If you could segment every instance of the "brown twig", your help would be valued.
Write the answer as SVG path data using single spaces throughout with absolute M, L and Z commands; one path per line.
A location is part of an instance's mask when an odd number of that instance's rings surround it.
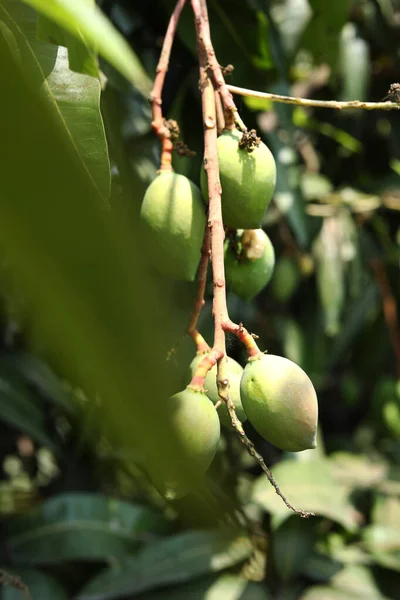
M 19 577 L 10 574 L 3 570 L 0 570 L 0 586 L 8 585 L 13 587 L 17 590 L 21 591 L 27 600 L 31 600 L 31 595 L 27 586 L 22 581 Z
M 307 107 L 316 107 L 329 108 L 338 110 L 349 109 L 380 110 L 400 110 L 400 103 L 387 101 L 383 102 L 365 102 L 356 100 L 352 101 L 342 102 L 333 100 L 329 101 L 309 99 L 268 93 L 239 87 L 230 85 L 226 85 L 227 90 L 232 93 L 244 96 L 262 98 L 275 102 Z
M 225 235 L 222 218 L 221 187 L 219 179 L 216 112 L 214 89 L 208 75 L 209 68 L 214 60 L 219 67 L 211 44 L 206 4 L 205 0 L 191 0 L 195 19 L 198 49 L 200 62 L 200 84 L 202 99 L 204 138 L 204 166 L 207 176 L 209 195 L 209 225 L 211 233 L 211 247 L 214 290 L 213 301 L 214 331 L 214 345 L 212 350 L 200 364 L 190 385 L 203 387 L 205 375 L 216 358 L 217 364 L 217 381 L 219 397 L 225 402 L 231 419 L 232 425 L 249 454 L 255 458 L 278 494 L 290 510 L 303 517 L 309 517 L 311 513 L 295 509 L 281 492 L 265 462 L 245 433 L 241 422 L 237 417 L 234 404 L 229 395 L 229 382 L 226 372 L 226 352 L 225 331 L 231 331 L 248 344 L 249 355 L 261 354 L 253 337 L 240 325 L 236 325 L 230 320 L 227 307 L 224 262 L 224 239 Z M 214 79 L 223 100 L 223 86 L 219 85 L 214 73 Z
M 205 57 L 205 61 L 204 68 L 206 72 L 210 71 L 214 85 L 220 96 L 225 109 L 231 112 L 234 118 L 235 123 L 242 132 L 248 130 L 240 117 L 232 95 L 229 90 L 225 82 L 221 67 L 217 60 L 210 36 L 210 32 L 207 7 L 204 0 L 192 0 L 192 6 L 195 17 L 195 21 L 198 38 L 200 39 Z
M 396 359 L 396 373 L 398 378 L 400 378 L 400 332 L 396 302 L 393 296 L 383 263 L 379 260 L 372 260 L 370 263 L 376 279 L 381 294 L 384 318 Z
M 173 144 L 171 138 L 170 130 L 166 127 L 162 112 L 162 91 L 169 62 L 171 50 L 181 12 L 187 0 L 178 0 L 170 19 L 164 40 L 161 55 L 157 67 L 153 88 L 150 94 L 150 100 L 152 107 L 152 128 L 154 132 L 160 140 L 162 145 L 161 153 L 160 170 L 172 170 L 172 154 Z
M 201 253 L 201 257 L 197 279 L 197 290 L 188 324 L 187 333 L 191 336 L 197 347 L 197 352 L 204 352 L 210 349 L 209 347 L 197 329 L 197 325 L 200 313 L 205 303 L 204 296 L 206 286 L 208 265 L 210 258 L 210 242 L 211 234 L 209 225 L 207 222 L 206 225 Z

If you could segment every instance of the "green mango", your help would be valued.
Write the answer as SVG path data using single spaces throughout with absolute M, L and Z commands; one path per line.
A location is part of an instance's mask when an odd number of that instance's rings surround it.
M 240 383 L 243 372 L 241 365 L 231 358 L 227 356 L 227 375 L 230 386 L 230 397 L 234 404 L 237 416 L 243 423 L 247 418 L 242 405 L 240 395 Z M 212 369 L 208 371 L 205 381 L 206 394 L 213 403 L 215 405 L 219 400 L 217 384 L 217 366 L 215 365 Z M 230 418 L 224 402 L 217 410 L 221 423 L 227 427 L 232 427 Z M 196 369 L 207 353 L 201 353 L 196 355 L 189 367 L 189 374 L 190 380 L 194 376 Z
M 262 229 L 255 229 L 253 230 L 245 230 L 241 235 L 240 242 L 241 250 L 238 254 L 232 246 L 228 244 L 225 249 L 225 270 L 226 280 L 229 290 L 233 292 L 246 301 L 249 301 L 257 295 L 268 283 L 271 279 L 275 263 L 275 255 L 273 246 L 269 238 Z
M 260 435 L 278 448 L 292 452 L 315 448 L 318 416 L 318 406 L 316 393 L 311 381 L 304 371 L 298 365 L 283 357 L 266 354 L 258 357 L 249 359 L 242 376 L 240 390 L 243 407 L 249 420 Z
M 219 176 L 222 189 L 222 210 L 224 226 L 231 229 L 255 229 L 259 227 L 274 192 L 276 180 L 276 166 L 274 158 L 270 150 L 263 142 L 251 152 L 238 146 L 243 134 L 236 130 L 226 130 L 218 139 Z M 200 175 L 201 187 L 204 197 L 208 203 L 208 187 L 206 173 L 202 167 Z
M 176 499 L 182 497 L 197 487 L 213 460 L 217 450 L 220 438 L 220 422 L 213 404 L 204 392 L 196 391 L 188 387 L 166 400 L 167 417 L 162 425 L 170 435 L 170 443 L 161 448 L 155 448 L 148 464 L 150 475 L 155 485 L 163 495 L 170 499 Z
M 287 256 L 283 256 L 277 262 L 271 284 L 271 291 L 274 297 L 281 302 L 285 302 L 289 301 L 298 286 L 300 279 L 300 275 L 298 267 L 295 260 L 291 257 Z
M 140 213 L 144 244 L 149 260 L 161 273 L 177 280 L 194 281 L 199 262 L 206 221 L 205 209 L 200 190 L 185 176 L 169 171 L 159 173 L 146 190 Z

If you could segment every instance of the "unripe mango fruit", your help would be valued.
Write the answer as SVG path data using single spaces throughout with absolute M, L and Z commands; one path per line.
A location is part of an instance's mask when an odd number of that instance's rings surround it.
M 303 370 L 293 362 L 283 357 L 267 354 L 248 360 L 242 377 L 240 389 L 243 407 L 249 420 L 260 435 L 278 448 L 292 452 L 296 452 L 316 447 L 316 438 L 318 414 L 317 396 L 311 381 Z
M 205 210 L 200 190 L 186 176 L 168 171 L 161 171 L 148 187 L 143 200 L 140 216 L 146 251 L 151 263 L 162 273 L 178 280 L 194 281 L 201 254 L 201 249 L 206 221 Z
M 261 291 L 268 283 L 271 279 L 275 263 L 275 256 L 274 249 L 270 240 L 266 234 L 262 229 L 257 229 L 253 230 L 246 230 L 241 234 L 238 253 L 229 243 L 225 249 L 225 272 L 228 289 L 236 294 L 244 300 L 249 301 Z
M 230 386 L 229 391 L 230 397 L 235 406 L 235 410 L 238 418 L 243 422 L 247 419 L 245 412 L 244 412 L 240 397 L 240 383 L 243 372 L 241 365 L 231 358 L 227 356 L 226 373 Z M 205 380 L 205 388 L 208 398 L 212 401 L 214 405 L 220 400 L 218 393 L 217 380 L 217 364 L 208 371 Z M 226 405 L 222 403 L 217 410 L 221 423 L 227 427 L 231 427 L 231 420 L 227 411 Z M 193 377 L 197 368 L 207 353 L 200 353 L 195 356 L 190 365 L 189 370 L 190 379 Z
M 170 443 L 163 448 L 156 450 L 160 452 L 158 459 L 149 470 L 156 487 L 166 496 L 172 500 L 184 496 L 197 485 L 208 469 L 216 453 L 220 437 L 220 422 L 214 406 L 205 393 L 187 388 L 169 398 L 166 403 L 166 410 L 167 416 L 163 426 L 170 436 Z
M 268 148 L 263 142 L 251 152 L 238 146 L 243 134 L 236 130 L 226 130 L 218 139 L 219 176 L 222 189 L 222 210 L 224 227 L 235 229 L 254 229 L 259 227 L 274 192 L 276 180 L 276 167 L 274 157 Z M 207 177 L 204 169 L 202 168 L 200 177 L 201 181 L 201 188 L 204 197 L 208 203 L 208 192 Z

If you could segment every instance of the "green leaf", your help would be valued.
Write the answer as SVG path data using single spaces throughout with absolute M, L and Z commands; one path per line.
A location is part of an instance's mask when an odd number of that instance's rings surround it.
M 92 5 L 81 0 L 21 0 L 34 8 L 41 14 L 52 20 L 86 45 L 99 53 L 123 75 L 144 95 L 148 95 L 151 89 L 151 82 L 144 70 L 138 58 L 124 39 L 96 5 Z
M 57 447 L 47 433 L 44 413 L 42 405 L 26 387 L 18 380 L 10 377 L 7 373 L 0 371 L 0 419 L 14 428 L 18 431 L 28 434 L 32 439 L 54 451 L 57 451 Z
M 323 224 L 320 232 L 314 243 L 314 252 L 316 259 L 316 270 L 318 291 L 325 318 L 325 330 L 328 335 L 333 336 L 337 335 L 340 330 L 340 323 L 345 301 L 344 263 L 341 251 L 341 236 L 342 232 L 340 220 L 336 217 L 328 217 L 323 220 Z
M 34 355 L 26 352 L 22 352 L 3 355 L 0 359 L 0 367 L 4 367 L 23 379 L 25 383 L 32 386 L 45 398 L 69 413 L 73 412 L 71 400 L 62 383 L 47 364 Z
M 304 562 L 310 555 L 316 539 L 313 522 L 305 519 L 299 519 L 295 514 L 281 524 L 274 532 L 272 539 L 272 553 L 275 570 L 280 580 L 286 582 L 294 578 L 302 571 Z
M 110 168 L 104 128 L 100 110 L 100 83 L 98 79 L 72 72 L 68 67 L 68 53 L 66 49 L 37 41 L 35 36 L 36 16 L 31 10 L 15 0 L 5 0 L 0 8 L 0 16 L 12 30 L 18 42 L 21 55 L 21 66 L 28 74 L 33 72 L 54 114 L 54 118 L 58 120 L 64 131 L 66 138 L 85 167 L 95 187 L 105 200 L 110 196 Z
M 339 48 L 340 32 L 346 21 L 351 7 L 351 0 L 338 0 L 328 4 L 322 0 L 309 0 L 310 6 L 313 12 L 308 24 L 302 35 L 299 46 L 310 51 L 315 59 L 317 63 L 326 63 L 335 69 Z
M 365 566 L 351 565 L 346 567 L 333 576 L 330 586 L 315 586 L 308 589 L 298 600 L 391 600 L 382 594 L 374 578 L 372 571 Z
M 329 462 L 325 460 L 319 460 L 303 462 L 293 459 L 278 463 L 274 468 L 274 477 L 281 490 L 292 504 L 297 508 L 313 512 L 318 516 L 325 517 L 340 524 L 347 529 L 354 531 L 357 527 L 358 518 L 357 513 L 348 501 L 346 489 L 339 485 L 332 476 Z M 277 495 L 265 476 L 261 475 L 255 482 L 252 494 L 252 500 L 273 515 L 273 522 L 276 527 L 289 517 L 292 513 Z
M 76 493 L 59 495 L 48 500 L 28 515 L 9 520 L 5 529 L 7 545 L 16 564 L 48 565 L 70 560 L 106 560 L 112 557 L 122 557 L 136 550 L 140 544 L 150 539 L 156 534 L 166 533 L 168 526 L 167 522 L 157 513 L 145 507 L 93 494 Z
M 259 584 L 245 579 L 237 575 L 229 574 L 224 574 L 216 577 L 214 576 L 204 578 L 179 586 L 169 587 L 163 590 L 144 595 L 137 596 L 137 600 L 169 600 L 203 600 L 207 597 L 207 600 L 269 600 L 270 596 L 266 588 Z
M 381 461 L 372 461 L 368 456 L 352 454 L 344 452 L 337 452 L 330 455 L 329 459 L 331 466 L 331 470 L 336 480 L 345 486 L 347 486 L 351 489 L 363 489 L 374 488 L 387 477 L 388 469 L 387 465 Z
M 376 563 L 387 568 L 400 572 L 400 531 L 399 522 L 397 522 L 396 527 L 385 525 L 371 525 L 366 527 L 363 532 L 363 540 L 366 548 L 371 554 Z
M 67 593 L 57 581 L 50 575 L 37 570 L 29 569 L 13 569 L 11 573 L 7 571 L 9 573 L 19 578 L 24 585 L 29 589 L 29 600 L 68 600 Z M 21 590 L 17 589 L 11 585 L 3 585 L 1 595 L 2 600 L 25 600 L 25 596 Z
M 68 49 L 68 64 L 70 69 L 75 72 L 88 75 L 95 77 L 99 77 L 99 67 L 96 53 L 86 44 L 84 40 L 72 35 L 67 31 L 43 15 L 38 16 L 36 33 L 39 40 L 50 43 L 63 46 Z M 89 4 L 94 4 L 93 0 L 89 0 Z
M 140 205 L 136 189 L 116 197 L 112 207 L 105 205 L 67 139 L 61 123 L 57 120 L 31 74 L 19 70 L 7 44 L 0 35 L 0 58 L 3 76 L 3 93 L 0 97 L 0 128 L 8 143 L 1 147 L 2 182 L 0 193 L 0 242 L 6 253 L 13 307 L 24 329 L 26 338 L 74 388 L 80 388 L 87 399 L 87 429 L 96 440 L 103 434 L 116 449 L 134 450 L 149 470 L 163 472 L 166 462 L 173 461 L 182 465 L 182 479 L 193 465 L 180 451 L 179 444 L 168 425 L 171 415 L 167 413 L 165 398 L 176 392 L 178 375 L 165 360 L 166 353 L 182 334 L 193 295 L 192 285 L 180 285 L 150 273 L 141 246 L 138 219 L 126 217 L 132 204 Z
M 155 543 L 149 544 L 132 558 L 128 558 L 121 562 L 118 568 L 107 569 L 91 581 L 78 596 L 76 600 L 107 600 L 134 595 L 159 587 L 188 581 L 204 574 L 220 571 L 243 561 L 250 555 L 252 547 L 249 538 L 243 535 L 233 535 L 233 532 L 213 531 L 186 532 Z

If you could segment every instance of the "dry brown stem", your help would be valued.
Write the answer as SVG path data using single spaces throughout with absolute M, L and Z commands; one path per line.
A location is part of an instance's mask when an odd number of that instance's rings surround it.
M 152 108 L 152 128 L 154 132 L 158 137 L 162 145 L 161 153 L 160 170 L 172 170 L 172 153 L 173 145 L 170 132 L 164 121 L 162 110 L 162 91 L 169 62 L 171 50 L 181 12 L 187 0 L 178 0 L 170 19 L 164 40 L 160 58 L 157 67 L 153 88 L 150 94 L 150 100 Z
M 273 94 L 239 87 L 230 85 L 225 85 L 228 91 L 242 96 L 255 97 L 269 100 L 275 102 L 307 107 L 314 107 L 329 108 L 338 110 L 349 109 L 378 110 L 400 110 L 400 103 L 387 101 L 381 102 L 365 102 L 356 100 L 347 102 L 333 101 L 335 100 L 328 101 L 308 99 L 296 97 Z

